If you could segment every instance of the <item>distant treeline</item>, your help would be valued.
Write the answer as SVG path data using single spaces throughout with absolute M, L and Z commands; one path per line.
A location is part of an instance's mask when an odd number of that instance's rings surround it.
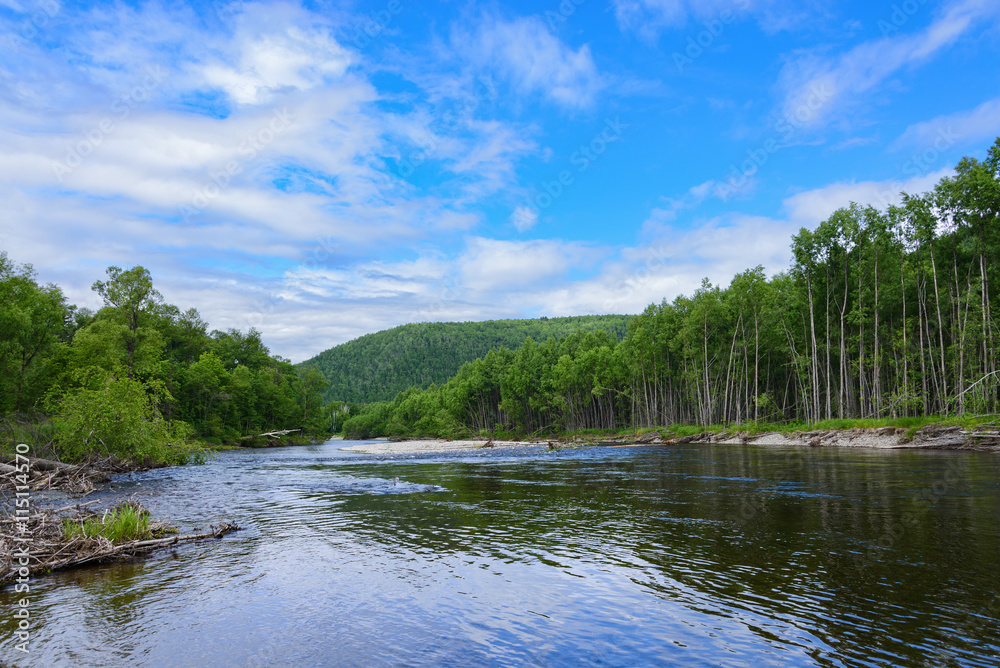
M 517 349 L 528 339 L 544 340 L 550 337 L 561 338 L 578 331 L 605 331 L 618 340 L 627 334 L 629 316 L 610 315 L 512 320 L 410 324 L 363 336 L 330 349 L 301 364 L 302 368 L 316 367 L 330 382 L 325 394 L 327 400 L 366 403 L 391 399 L 400 392 L 411 387 L 424 388 L 445 382 L 457 373 L 462 364 L 484 356 L 491 350 L 502 348 Z
M 106 280 L 92 285 L 105 304 L 97 313 L 70 305 L 57 285 L 40 285 L 30 265 L 18 265 L 0 251 L 0 449 L 8 449 L 16 440 L 73 460 L 114 455 L 130 460 L 179 461 L 192 451 L 188 446 L 192 438 L 236 442 L 242 437 L 270 430 L 306 428 L 315 433 L 326 432 L 321 393 L 327 383 L 315 369 L 296 369 L 290 362 L 269 354 L 257 331 L 211 331 L 195 309 L 185 311 L 164 302 L 146 269 L 109 267 Z
M 803 228 L 792 240 L 793 266 L 769 279 L 760 266 L 736 275 L 727 288 L 704 281 L 695 294 L 652 305 L 631 320 L 624 339 L 599 332 L 523 344 L 516 352 L 501 348 L 461 367 L 455 377 L 426 389 L 411 388 L 389 401 L 370 404 L 344 424 L 345 436 L 457 435 L 472 432 L 514 432 L 638 428 L 682 423 L 703 425 L 956 414 L 995 414 L 1000 396 L 997 350 L 1000 303 L 995 278 L 1000 267 L 1000 138 L 983 161 L 967 157 L 928 193 L 904 196 L 901 204 L 882 209 L 850 203 L 811 231 Z

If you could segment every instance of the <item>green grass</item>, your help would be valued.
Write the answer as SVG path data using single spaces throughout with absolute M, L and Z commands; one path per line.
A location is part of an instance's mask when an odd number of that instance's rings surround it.
M 90 518 L 82 522 L 77 520 L 65 519 L 63 525 L 63 532 L 65 540 L 70 540 L 78 536 L 92 538 L 100 536 L 104 537 L 116 544 L 136 540 L 144 540 L 152 537 L 151 519 L 148 511 L 136 503 L 130 502 L 124 502 L 105 512 L 103 516 Z
M 976 416 L 968 414 L 954 416 L 927 416 L 869 419 L 832 419 L 815 422 L 797 421 L 777 423 L 761 422 L 748 422 L 739 424 L 703 426 L 699 425 L 671 425 L 662 429 L 644 430 L 639 431 L 659 431 L 680 437 L 687 436 L 707 431 L 715 433 L 728 432 L 746 432 L 750 435 L 772 432 L 786 433 L 799 432 L 859 429 L 875 429 L 887 427 L 906 428 L 911 437 L 921 428 L 930 425 L 971 427 L 996 421 L 999 416 L 995 415 Z
M 944 427 L 956 425 L 967 428 L 998 421 L 1000 415 L 978 415 L 965 414 L 957 416 L 932 416 L 867 419 L 833 419 L 814 422 L 801 421 L 783 422 L 750 422 L 722 425 L 674 424 L 652 428 L 584 429 L 560 432 L 538 432 L 530 434 L 512 430 L 482 430 L 474 435 L 470 433 L 459 436 L 450 435 L 446 438 L 472 438 L 500 440 L 539 440 L 566 441 L 581 440 L 589 443 L 618 438 L 628 438 L 655 432 L 666 438 L 678 439 L 707 432 L 715 434 L 743 432 L 751 436 L 769 432 L 785 433 L 861 429 L 873 429 L 892 427 L 907 429 L 911 439 L 920 428 L 933 424 Z M 443 434 L 437 434 L 436 438 L 445 438 Z

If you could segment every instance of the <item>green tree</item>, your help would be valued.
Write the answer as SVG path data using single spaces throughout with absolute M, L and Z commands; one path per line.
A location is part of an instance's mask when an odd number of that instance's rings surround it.
M 108 281 L 95 281 L 91 288 L 100 295 L 115 321 L 124 325 L 122 336 L 126 352 L 125 363 L 129 377 L 133 375 L 136 351 L 139 346 L 141 337 L 140 330 L 152 320 L 163 303 L 162 295 L 154 289 L 150 273 L 143 267 L 139 266 L 124 270 L 116 266 L 112 266 L 107 269 Z
M 65 321 L 70 314 L 60 289 L 53 285 L 42 287 L 37 284 L 34 271 L 29 265 L 17 266 L 4 253 L 0 252 L 0 342 L 0 412 L 24 411 L 36 405 L 52 375 L 52 354 L 59 341 Z

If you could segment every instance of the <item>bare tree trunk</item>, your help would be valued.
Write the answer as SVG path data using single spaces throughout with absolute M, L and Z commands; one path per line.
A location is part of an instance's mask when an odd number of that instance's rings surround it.
M 832 400 L 831 381 L 832 371 L 831 367 L 830 340 L 830 304 L 831 300 L 830 285 L 830 272 L 829 268 L 831 257 L 828 256 L 826 267 L 826 308 L 825 312 L 826 332 L 826 419 L 832 419 Z
M 935 297 L 937 314 L 941 369 L 941 403 L 942 409 L 947 410 L 947 373 L 945 359 L 945 352 L 943 322 L 940 306 L 940 295 L 937 277 L 936 264 L 933 245 L 931 241 L 930 249 L 932 264 L 932 270 L 934 281 Z
M 874 343 L 872 359 L 872 368 L 873 372 L 872 383 L 872 415 L 876 417 L 881 417 L 880 361 L 879 322 L 879 288 L 878 265 L 878 246 L 876 242 L 874 249 Z
M 901 257 L 900 262 L 901 294 L 902 296 L 902 323 L 903 348 L 902 352 L 903 372 L 903 396 L 906 397 L 908 403 L 908 363 L 907 334 L 906 301 L 905 278 L 905 266 Z M 909 415 L 909 407 L 908 404 L 904 409 L 904 415 Z
M 812 354 L 811 357 L 811 372 L 812 370 L 811 388 L 813 396 L 810 418 L 813 422 L 819 421 L 819 409 L 820 403 L 818 369 L 818 352 L 815 327 L 813 295 L 811 284 L 811 277 L 807 276 L 807 285 L 810 314 L 810 327 Z

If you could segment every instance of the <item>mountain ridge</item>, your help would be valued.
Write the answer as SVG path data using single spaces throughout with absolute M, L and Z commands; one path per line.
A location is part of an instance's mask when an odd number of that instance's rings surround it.
M 326 401 L 337 400 L 362 403 L 390 400 L 399 392 L 414 386 L 423 388 L 448 381 L 464 363 L 483 357 L 491 350 L 502 347 L 516 349 L 528 339 L 543 341 L 550 337 L 560 339 L 577 331 L 606 331 L 621 339 L 627 332 L 630 315 L 603 315 L 550 318 L 491 320 L 484 321 L 412 323 L 368 334 L 328 349 L 297 365 L 304 368 L 312 366 L 318 368 L 329 383 L 324 395 Z

